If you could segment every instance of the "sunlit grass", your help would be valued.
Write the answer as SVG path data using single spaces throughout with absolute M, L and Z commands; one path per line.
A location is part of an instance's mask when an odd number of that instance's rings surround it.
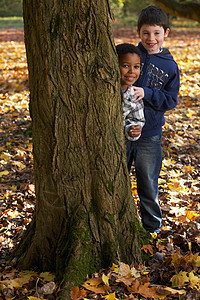
M 23 18 L 21 17 L 0 17 L 0 28 L 23 28 L 24 26 L 23 22 Z

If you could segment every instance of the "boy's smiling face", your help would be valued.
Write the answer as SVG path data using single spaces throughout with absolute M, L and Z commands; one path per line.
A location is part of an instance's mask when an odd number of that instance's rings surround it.
M 149 54 L 153 54 L 161 52 L 160 51 L 160 47 L 161 47 L 163 43 L 165 38 L 168 36 L 169 32 L 169 27 L 165 32 L 163 27 L 158 25 L 151 25 L 143 24 L 141 27 L 139 32 L 138 33 L 142 43 L 144 47 L 147 51 Z
M 140 74 L 140 58 L 138 54 L 134 53 L 128 53 L 126 54 L 120 55 L 119 60 L 119 65 L 121 77 L 121 86 L 124 91 L 135 82 L 138 78 Z

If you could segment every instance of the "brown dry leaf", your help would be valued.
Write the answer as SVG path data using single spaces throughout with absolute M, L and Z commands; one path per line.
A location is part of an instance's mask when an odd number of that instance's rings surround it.
M 103 282 L 101 278 L 93 278 L 89 279 L 81 285 L 86 289 L 96 293 L 97 294 L 103 294 L 107 292 L 111 288 L 107 287 L 109 286 L 103 285 L 102 286 Z
M 74 287 L 71 289 L 70 296 L 72 300 L 74 300 L 83 299 L 87 294 L 86 290 L 84 289 L 79 289 L 79 287 L 77 286 L 75 287 Z
M 156 294 L 157 288 L 158 287 L 149 287 L 149 283 L 148 282 L 143 284 L 142 283 L 139 287 L 138 292 L 139 293 L 143 296 L 146 297 L 151 298 Z
M 178 290 L 168 287 L 164 287 L 164 290 L 168 292 L 173 295 L 177 294 L 181 295 L 185 295 L 186 291 L 182 289 L 183 290 Z
M 116 282 L 122 282 L 127 286 L 131 286 L 133 282 L 135 279 L 131 277 L 127 278 L 125 277 L 121 277 L 117 279 Z
M 131 274 L 130 266 L 122 262 L 119 263 L 119 268 L 118 275 L 123 277 L 127 276 Z
M 128 285 L 127 288 L 130 293 L 138 293 L 139 288 L 140 284 L 141 283 L 137 280 L 136 279 L 130 287 Z
M 149 244 L 147 245 L 142 246 L 141 250 L 144 250 L 146 254 L 147 252 L 148 254 L 148 250 L 152 256 L 153 254 L 153 247 Z
M 164 300 L 168 298 L 165 298 L 169 295 L 174 295 L 179 294 L 177 295 L 183 296 L 187 293 L 186 292 L 185 290 L 178 290 L 168 287 L 163 287 L 159 286 L 157 289 L 157 291 L 153 298 L 153 299 L 158 300 Z

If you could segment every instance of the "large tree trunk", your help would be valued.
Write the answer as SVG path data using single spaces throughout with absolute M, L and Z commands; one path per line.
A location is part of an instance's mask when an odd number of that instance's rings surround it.
M 159 6 L 161 8 L 166 12 L 174 16 L 176 16 L 194 20 L 200 22 L 200 3 L 196 3 L 191 1 L 187 2 L 172 0 L 154 0 L 155 4 Z
M 108 18 L 109 8 L 106 0 L 75 0 L 71 1 L 51 0 L 36 0 L 32 1 L 24 0 L 24 11 L 25 41 L 27 53 L 31 97 L 30 106 L 33 123 L 34 166 L 37 203 L 34 219 L 14 254 L 18 259 L 18 265 L 23 268 L 37 268 L 41 270 L 57 271 L 60 276 L 64 274 L 69 287 L 84 280 L 86 275 L 97 270 L 103 265 L 107 266 L 116 258 L 125 262 L 139 262 L 141 258 L 140 247 L 142 235 L 144 231 L 138 219 L 136 208 L 132 200 L 128 173 L 126 165 L 122 120 L 121 101 L 119 79 L 118 64 Z

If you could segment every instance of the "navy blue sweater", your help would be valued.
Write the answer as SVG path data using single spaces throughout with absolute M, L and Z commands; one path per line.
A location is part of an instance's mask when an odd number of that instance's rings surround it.
M 172 109 L 177 105 L 177 101 L 180 84 L 179 71 L 178 67 L 171 54 L 167 48 L 161 48 L 161 52 L 159 53 L 149 55 L 145 48 L 143 46 L 141 41 L 138 46 L 140 50 L 142 55 L 141 62 L 141 71 L 140 76 L 135 85 L 136 86 L 144 88 L 145 95 L 143 99 L 144 103 L 145 124 L 142 130 L 141 137 L 150 137 L 162 133 L 162 127 L 165 123 L 164 115 L 165 111 Z

